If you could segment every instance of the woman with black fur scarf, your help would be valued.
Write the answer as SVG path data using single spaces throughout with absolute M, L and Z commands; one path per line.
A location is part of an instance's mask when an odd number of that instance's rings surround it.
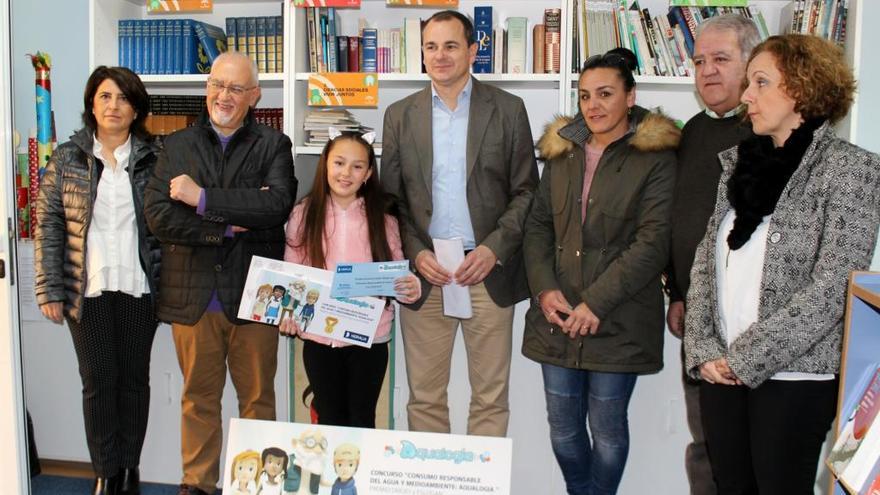
M 747 88 L 742 97 L 756 136 L 719 155 L 724 170 L 714 213 L 695 257 L 687 303 L 685 341 L 686 367 L 692 377 L 701 379 L 700 404 L 711 465 L 720 494 L 763 493 L 812 494 L 820 448 L 835 416 L 847 276 L 850 271 L 868 269 L 875 246 L 880 207 L 880 157 L 837 138 L 831 125 L 848 114 L 856 84 L 839 48 L 817 37 L 801 35 L 773 36 L 754 49 L 747 68 Z

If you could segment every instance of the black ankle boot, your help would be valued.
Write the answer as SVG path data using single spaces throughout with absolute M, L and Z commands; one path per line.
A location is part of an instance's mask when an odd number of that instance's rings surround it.
M 100 477 L 96 478 L 93 493 L 93 495 L 117 495 L 118 491 L 118 479 L 117 475 L 112 477 Z
M 137 467 L 133 468 L 123 468 L 118 475 L 119 479 L 118 495 L 140 495 L 139 476 L 139 471 Z

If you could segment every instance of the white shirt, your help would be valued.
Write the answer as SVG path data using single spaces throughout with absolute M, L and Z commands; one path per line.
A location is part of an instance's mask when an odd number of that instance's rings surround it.
M 770 220 L 770 216 L 765 216 L 746 243 L 737 250 L 731 250 L 726 240 L 733 227 L 736 211 L 730 209 L 720 224 L 716 240 L 716 285 L 719 317 L 722 334 L 725 338 L 728 347 L 754 323 L 758 321 L 758 314 L 764 263 Z M 817 374 L 793 372 L 778 372 L 770 379 L 791 381 L 798 380 L 833 380 L 834 374 Z
M 104 291 L 118 291 L 137 297 L 150 292 L 146 276 L 140 262 L 138 248 L 138 234 L 131 181 L 127 170 L 131 153 L 131 138 L 115 149 L 113 153 L 117 163 L 115 169 L 105 162 L 102 152 L 104 147 L 94 135 L 93 153 L 104 165 L 97 188 L 97 193 L 87 234 L 86 253 L 86 271 L 88 278 L 86 284 L 85 297 L 96 297 Z

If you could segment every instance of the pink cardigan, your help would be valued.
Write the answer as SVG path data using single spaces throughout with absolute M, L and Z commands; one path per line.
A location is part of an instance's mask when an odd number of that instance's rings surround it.
M 327 269 L 334 270 L 337 263 L 373 262 L 369 241 L 367 222 L 363 198 L 358 198 L 345 209 L 337 206 L 333 201 L 329 201 L 325 225 L 325 258 Z M 284 260 L 293 263 L 309 265 L 305 248 L 293 246 L 299 241 L 305 208 L 302 201 L 294 207 L 288 220 L 286 230 L 286 244 Z M 389 215 L 385 215 L 386 236 L 393 260 L 403 260 L 403 255 L 397 219 Z M 373 343 L 384 343 L 390 340 L 391 323 L 394 315 L 393 305 L 387 305 L 382 313 Z M 300 337 L 334 347 L 341 347 L 347 344 L 318 335 L 306 333 Z M 421 289 L 419 284 L 419 293 L 409 300 L 400 300 L 405 303 L 413 302 L 421 296 Z

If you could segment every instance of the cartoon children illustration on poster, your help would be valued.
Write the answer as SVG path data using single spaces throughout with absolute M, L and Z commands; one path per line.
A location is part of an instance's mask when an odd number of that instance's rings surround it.
M 296 280 L 288 284 L 288 288 L 282 298 L 281 305 L 282 310 L 279 321 L 281 321 L 294 316 L 294 312 L 299 305 L 302 299 L 303 292 L 305 288 L 305 283 L 300 280 Z
M 263 321 L 266 310 L 273 288 L 271 284 L 263 284 L 258 287 L 257 292 L 257 296 L 252 309 L 252 320 L 257 321 Z
M 279 323 L 279 314 L 281 306 L 281 302 L 285 292 L 285 288 L 281 285 L 276 285 L 273 287 L 272 294 L 267 303 L 265 314 L 265 323 L 274 325 Z
M 306 331 L 310 323 L 314 317 L 315 305 L 319 298 L 320 292 L 316 289 L 309 289 L 306 295 L 306 302 L 303 306 L 299 315 L 300 321 L 300 325 L 303 331 Z
M 287 470 L 287 455 L 281 448 L 275 447 L 269 447 L 264 449 L 261 456 L 263 468 L 259 478 L 259 495 L 281 495 Z
M 354 445 L 349 443 L 345 443 L 338 446 L 334 451 L 333 467 L 338 477 L 331 487 L 331 495 L 357 495 L 357 489 L 355 484 L 354 475 L 358 468 L 360 460 L 360 449 Z
M 236 455 L 232 462 L 231 477 L 231 493 L 234 495 L 257 495 L 257 476 L 261 469 L 261 458 L 259 453 L 253 450 L 247 450 Z

